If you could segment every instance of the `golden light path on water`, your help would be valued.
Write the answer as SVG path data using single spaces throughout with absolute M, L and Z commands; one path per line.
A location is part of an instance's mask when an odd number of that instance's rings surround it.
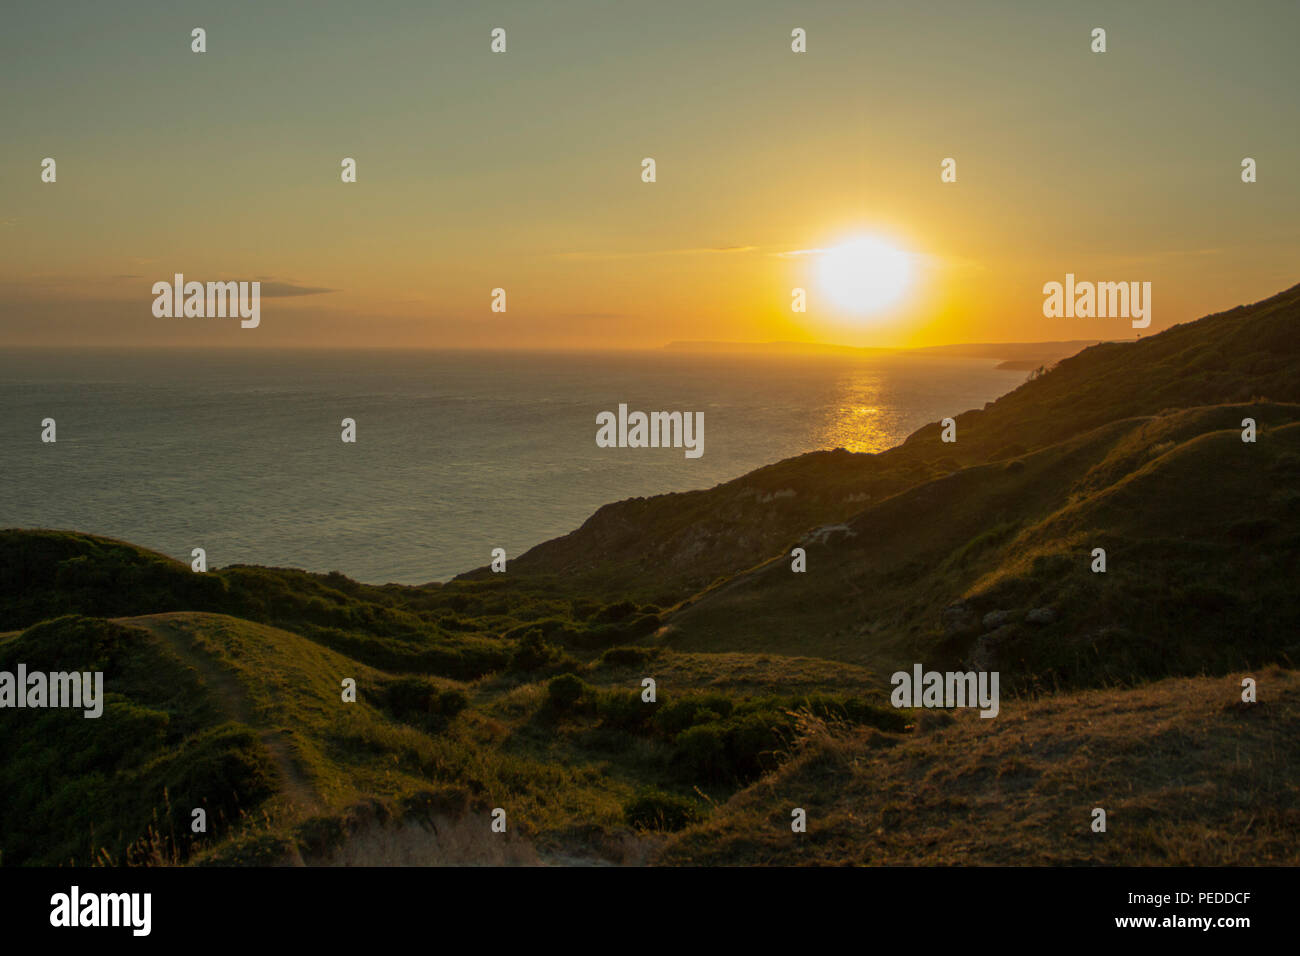
M 853 452 L 880 452 L 897 443 L 885 428 L 881 418 L 881 409 L 873 406 L 840 407 L 835 410 L 833 420 L 826 426 L 824 445 L 832 448 L 841 447 Z
M 895 415 L 887 414 L 883 408 L 880 375 L 860 370 L 843 376 L 839 384 L 838 400 L 826 410 L 827 418 L 821 429 L 820 445 L 826 448 L 843 448 L 852 452 L 878 452 L 886 450 L 901 441 L 898 433 L 899 425 Z
M 906 360 L 906 374 L 899 374 L 899 359 L 889 359 L 889 366 L 873 365 L 841 367 L 831 374 L 832 388 L 813 431 L 817 447 L 827 449 L 842 448 L 855 453 L 880 453 L 900 444 L 919 427 L 953 413 L 976 407 L 1017 385 L 1021 373 L 992 373 L 1007 376 L 1004 387 L 986 379 L 991 369 L 981 368 L 982 362 L 967 360 Z

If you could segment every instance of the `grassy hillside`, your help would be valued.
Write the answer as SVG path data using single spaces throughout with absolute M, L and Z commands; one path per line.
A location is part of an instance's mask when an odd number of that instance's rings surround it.
M 1213 673 L 1300 657 L 1300 597 L 1294 586 L 1300 563 L 1300 405 L 1260 404 L 1189 409 L 1161 416 L 1117 421 L 1024 457 L 967 469 L 909 490 L 862 512 L 833 535 L 805 537 L 809 571 L 792 574 L 788 552 L 697 597 L 669 616 L 658 640 L 679 649 L 799 652 L 854 661 L 885 673 L 922 661 L 936 665 L 973 664 L 1003 670 L 1003 689 L 1108 685 L 1174 674 Z M 1253 416 L 1261 426 L 1257 443 L 1242 443 L 1240 421 Z M 1093 548 L 1106 550 L 1107 572 L 1093 573 Z
M 671 865 L 1080 865 L 1295 865 L 1300 859 L 1294 834 L 1300 826 L 1300 764 L 1295 761 L 1300 724 L 1300 679 L 1294 671 L 1260 671 L 1261 703 L 1243 706 L 1237 679 L 1166 679 L 1129 692 L 1093 691 L 1007 705 L 997 719 L 985 720 L 967 711 L 948 721 L 931 714 L 907 735 L 888 735 L 815 725 L 806 728 L 796 756 L 776 772 L 738 794 L 705 821 L 677 834 L 662 848 L 656 862 Z M 807 811 L 807 833 L 791 832 L 791 810 Z M 1092 832 L 1093 809 L 1106 810 L 1106 833 Z
M 1284 403 L 1300 403 L 1300 285 L 1263 301 L 1181 325 L 1134 342 L 1106 343 L 1087 348 L 981 410 L 953 409 L 958 441 L 941 443 L 939 422 L 920 429 L 898 447 L 876 455 L 840 451 L 811 453 L 770 466 L 708 490 L 633 499 L 601 507 L 580 529 L 531 550 L 510 563 L 512 578 L 544 581 L 558 591 L 627 596 L 668 606 L 711 584 L 768 559 L 787 542 L 816 527 L 841 523 L 873 503 L 964 467 L 1021 457 L 1118 420 L 1159 415 L 1169 409 L 1249 402 L 1258 397 Z M 466 577 L 485 578 L 490 573 L 481 568 Z
M 103 620 L 63 616 L 0 643 L 0 670 L 13 671 L 19 662 L 40 670 L 101 670 L 104 674 L 106 700 L 102 717 L 86 720 L 80 711 L 0 709 L 0 852 L 3 862 L 45 864 L 161 861 L 187 852 L 190 808 L 206 808 L 214 834 L 220 835 L 275 792 L 275 766 L 251 728 L 231 719 L 196 674 L 142 631 Z
M 341 860 L 369 863 L 643 859 L 660 833 L 702 817 L 710 806 L 777 765 L 794 727 L 793 713 L 804 710 L 861 725 L 900 729 L 904 719 L 867 691 L 876 675 L 815 660 L 743 655 L 692 655 L 625 647 L 583 647 L 579 623 L 515 624 L 498 638 L 503 664 L 474 681 L 374 669 L 307 635 L 211 611 L 169 611 L 114 619 L 67 614 L 0 637 L 0 669 L 104 671 L 107 703 L 101 719 L 66 710 L 0 709 L 0 861 L 12 864 L 274 863 Z M 110 547 L 119 562 L 152 564 L 164 576 L 166 560 L 126 545 L 88 537 L 86 549 Z M 82 537 L 66 533 L 28 532 L 9 535 L 37 551 L 51 535 L 64 548 Z M 499 838 L 489 829 L 491 808 L 507 808 L 509 833 Z M 661 686 L 656 702 L 642 702 L 641 680 L 653 673 Z M 189 830 L 194 808 L 208 811 L 208 833 Z M 343 678 L 357 681 L 357 702 L 342 702 Z M 334 610 L 363 616 L 365 605 L 352 600 Z M 433 631 L 423 639 L 433 651 L 444 638 Z
M 778 463 L 709 490 L 622 502 L 602 508 L 578 530 L 512 561 L 506 576 L 477 571 L 441 585 L 369 587 L 336 575 L 237 565 L 195 573 L 185 564 L 122 541 L 61 530 L 0 530 L 0 670 L 103 670 L 108 698 L 102 719 L 67 710 L 0 709 L 0 862 L 11 864 L 606 862 L 625 863 L 1300 862 L 1294 839 L 1298 758 L 1295 663 L 1300 648 L 1300 364 L 1300 286 L 1269 300 L 1130 343 L 1090 347 L 982 410 L 957 414 L 957 442 L 943 443 L 934 424 L 879 456 L 823 451 Z M 993 720 L 892 708 L 887 676 L 919 662 L 930 668 L 999 671 L 1003 713 Z M 1261 704 L 1240 705 L 1238 680 L 1261 673 Z M 1106 836 L 1086 828 L 1092 806 L 1114 813 Z M 809 809 L 809 834 L 790 833 L 791 807 Z M 492 809 L 506 809 L 507 834 L 491 832 Z M 208 811 L 207 832 L 191 832 L 193 809 Z M 790 551 L 805 548 L 807 571 L 792 572 Z M 1256 441 L 1242 442 L 1244 418 L 1258 423 Z M 1094 548 L 1106 550 L 1106 572 L 1093 571 Z M 356 681 L 357 701 L 343 701 L 343 680 Z

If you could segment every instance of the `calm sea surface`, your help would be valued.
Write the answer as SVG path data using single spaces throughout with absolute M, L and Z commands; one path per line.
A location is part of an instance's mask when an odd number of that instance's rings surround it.
M 991 360 L 901 357 L 865 359 L 700 356 L 660 352 L 595 354 L 447 352 L 222 352 L 10 350 L 0 356 L 0 527 L 61 527 L 117 537 L 185 560 L 194 546 L 206 547 L 210 566 L 244 563 L 336 571 L 371 583 L 437 581 L 488 562 L 492 547 L 504 547 L 509 557 L 579 526 L 600 505 L 623 498 L 710 487 L 763 465 L 815 449 L 885 450 L 925 423 L 980 406 L 1019 385 L 1026 373 L 997 370 Z M 681 449 L 602 449 L 595 446 L 596 414 L 624 402 L 633 410 L 704 411 L 704 455 L 688 460 Z M 357 444 L 339 440 L 344 417 L 357 420 Z M 57 421 L 57 443 L 41 443 L 41 421 Z

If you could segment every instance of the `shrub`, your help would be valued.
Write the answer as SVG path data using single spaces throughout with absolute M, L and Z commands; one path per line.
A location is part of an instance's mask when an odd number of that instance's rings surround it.
M 570 710 L 587 692 L 589 688 L 576 674 L 566 673 L 552 679 L 549 683 L 547 689 L 547 703 L 550 708 L 558 713 Z
M 784 713 L 768 711 L 751 714 L 733 719 L 725 728 L 725 740 L 728 760 L 727 769 L 730 777 L 746 781 L 754 779 L 777 765 L 779 752 L 783 749 L 789 740 L 794 728 L 793 718 Z
M 689 728 L 678 735 L 676 740 L 678 759 L 682 768 L 688 777 L 716 782 L 730 781 L 731 775 L 726 753 L 725 732 L 720 724 L 714 723 Z
M 428 679 L 413 676 L 400 678 L 389 682 L 382 690 L 380 698 L 381 704 L 395 719 L 429 730 L 439 731 L 469 705 L 467 697 L 458 690 L 441 690 Z
M 508 639 L 519 639 L 533 631 L 537 631 L 541 638 L 549 642 L 559 641 L 561 644 L 575 633 L 568 623 L 562 620 L 554 618 L 544 618 L 521 624 L 505 632 L 504 637 Z
M 520 638 L 518 646 L 510 661 L 510 670 L 527 672 L 538 670 L 557 661 L 561 655 L 560 649 L 545 642 L 541 628 L 532 628 Z
M 637 606 L 632 601 L 626 600 L 605 606 L 590 619 L 596 623 L 612 623 L 622 621 L 637 611 Z
M 624 806 L 624 816 L 628 825 L 634 828 L 644 830 L 678 831 L 701 819 L 702 815 L 697 804 L 689 799 L 654 789 L 644 789 Z
M 600 663 L 604 666 L 633 666 L 648 662 L 659 657 L 661 653 L 660 648 L 652 648 L 632 646 L 619 646 L 607 649 L 601 656 Z
M 640 692 L 610 691 L 599 696 L 597 703 L 597 709 L 604 726 L 629 732 L 644 732 L 650 725 L 650 721 L 663 702 L 646 702 L 642 700 Z
M 678 699 L 670 703 L 666 703 L 655 716 L 655 727 L 668 736 L 676 736 L 694 725 L 716 721 L 731 715 L 733 707 L 732 701 L 727 696 L 699 694 Z

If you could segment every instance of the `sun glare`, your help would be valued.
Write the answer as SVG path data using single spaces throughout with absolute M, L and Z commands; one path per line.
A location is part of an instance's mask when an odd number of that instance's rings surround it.
M 823 293 L 838 307 L 851 313 L 862 314 L 877 312 L 897 302 L 907 290 L 911 282 L 913 269 L 912 258 L 908 253 L 878 237 L 860 237 L 842 243 L 818 254 L 817 279 Z

